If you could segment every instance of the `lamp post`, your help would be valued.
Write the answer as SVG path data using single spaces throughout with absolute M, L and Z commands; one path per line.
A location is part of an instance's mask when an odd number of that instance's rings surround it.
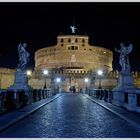
M 61 78 L 56 78 L 56 82 L 58 83 L 58 93 L 61 93 L 61 85 L 60 87 L 61 82 Z
M 103 71 L 102 70 L 98 70 L 97 73 L 99 77 L 99 87 L 97 88 L 101 89 L 102 88 L 101 83 L 101 76 L 103 75 Z
M 86 94 L 87 92 L 87 88 L 88 78 L 85 78 L 85 82 L 86 88 Z
M 44 89 L 46 89 L 47 88 L 46 83 L 46 78 L 48 74 L 48 70 L 43 70 L 43 73 L 45 78 Z
M 27 84 L 29 80 L 31 75 L 32 75 L 32 71 L 31 70 L 27 70 L 26 72 L 27 78 Z

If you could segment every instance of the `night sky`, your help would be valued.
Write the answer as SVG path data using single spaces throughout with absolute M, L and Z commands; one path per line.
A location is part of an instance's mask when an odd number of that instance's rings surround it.
M 98 3 L 92 2 L 88 3 L 84 2 L 73 3 L 63 2 L 55 2 L 51 3 L 49 2 L 43 3 L 39 3 L 35 2 L 29 3 L 22 2 L 4 3 L 0 2 L 0 67 L 16 68 L 18 61 L 18 54 L 17 49 L 20 42 L 27 42 L 27 49 L 31 55 L 30 57 L 30 61 L 27 66 L 27 68 L 34 68 L 34 55 L 35 51 L 41 48 L 53 45 L 55 45 L 57 40 L 57 36 L 61 34 L 71 34 L 71 30 L 69 26 L 73 24 L 73 19 L 75 19 L 75 26 L 77 27 L 76 34 L 83 35 L 87 34 L 89 37 L 89 44 L 94 45 L 101 46 L 112 50 L 114 54 L 113 68 L 120 70 L 120 67 L 118 61 L 119 57 L 118 53 L 114 51 L 115 46 L 118 50 L 120 47 L 120 42 L 124 42 L 127 46 L 131 42 L 133 45 L 133 49 L 130 55 L 130 62 L 132 70 L 140 70 L 140 3 L 124 2 L 126 3 L 116 3 L 114 2 L 110 3 L 108 2 L 104 3 L 102 2 Z

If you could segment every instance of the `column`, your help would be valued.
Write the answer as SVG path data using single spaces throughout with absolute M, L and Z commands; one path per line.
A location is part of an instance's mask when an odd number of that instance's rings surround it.
M 59 88 L 59 93 L 63 92 L 62 91 L 62 83 L 61 79 L 59 83 L 58 81 L 59 86 L 58 84 Z
M 83 82 L 82 93 L 85 94 L 86 94 L 86 89 L 85 78 L 83 78 Z
M 128 110 L 135 111 L 136 105 L 136 94 L 134 93 L 128 93 Z
M 55 86 L 54 77 L 51 77 L 50 90 L 50 94 L 51 96 L 55 95 Z
M 95 78 L 91 77 L 90 82 L 90 90 L 89 95 L 92 96 L 94 95 L 94 79 Z

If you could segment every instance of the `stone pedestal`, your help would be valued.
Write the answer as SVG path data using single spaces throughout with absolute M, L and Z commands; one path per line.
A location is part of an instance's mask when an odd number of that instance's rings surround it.
M 61 93 L 62 91 L 62 83 L 61 80 L 58 84 L 59 89 L 58 92 Z
M 133 83 L 133 78 L 131 74 L 131 73 L 124 72 L 120 72 L 119 77 L 118 84 L 114 89 L 126 90 L 127 88 L 127 90 L 136 88 Z
M 31 92 L 32 88 L 27 84 L 27 78 L 26 76 L 21 69 L 17 69 L 15 73 L 15 75 L 14 84 L 8 88 L 7 87 L 7 92 L 12 91 L 14 92 L 13 97 L 14 95 L 13 100 L 14 104 L 15 102 L 16 108 L 19 108 L 20 105 L 19 100 L 19 94 L 17 94 L 24 91 L 25 95 L 23 96 L 26 96 L 27 100 L 27 104 L 31 104 L 32 102 L 32 98 L 33 100 Z
M 90 82 L 90 88 L 89 95 L 92 96 L 94 95 L 94 79 L 95 78 L 91 77 Z
M 17 69 L 15 73 L 15 75 L 14 84 L 7 89 L 10 90 L 26 90 L 24 91 L 28 90 L 31 90 L 32 89 L 27 83 L 27 77 L 26 76 L 21 69 Z
M 82 93 L 85 94 L 86 94 L 86 87 L 85 80 L 83 78 L 83 82 Z
M 134 86 L 133 82 L 133 78 L 131 74 L 132 73 L 120 72 L 118 81 L 118 85 L 112 90 L 113 92 L 113 104 L 117 105 L 118 106 L 123 106 L 124 104 L 124 97 L 125 99 L 124 94 L 126 93 L 130 93 L 134 91 L 136 89 L 138 89 Z
M 129 103 L 127 107 L 128 110 L 135 111 L 136 105 L 136 94 L 132 93 L 129 93 L 128 98 L 128 103 Z
M 54 77 L 51 78 L 50 89 L 50 94 L 51 96 L 55 95 L 55 84 Z

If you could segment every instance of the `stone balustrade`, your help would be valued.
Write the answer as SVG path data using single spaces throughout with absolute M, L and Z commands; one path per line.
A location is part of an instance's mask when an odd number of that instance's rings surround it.
M 24 107 L 25 106 L 41 100 L 49 97 L 53 95 L 50 94 L 50 90 L 44 89 L 45 90 L 37 89 L 33 89 L 35 90 L 28 91 L 28 94 L 26 91 L 22 90 L 16 90 L 18 91 L 10 90 L 12 91 L 2 90 L 0 92 L 0 114 L 3 114 L 12 110 L 13 110 Z M 16 91 L 16 95 L 15 97 L 15 93 Z

